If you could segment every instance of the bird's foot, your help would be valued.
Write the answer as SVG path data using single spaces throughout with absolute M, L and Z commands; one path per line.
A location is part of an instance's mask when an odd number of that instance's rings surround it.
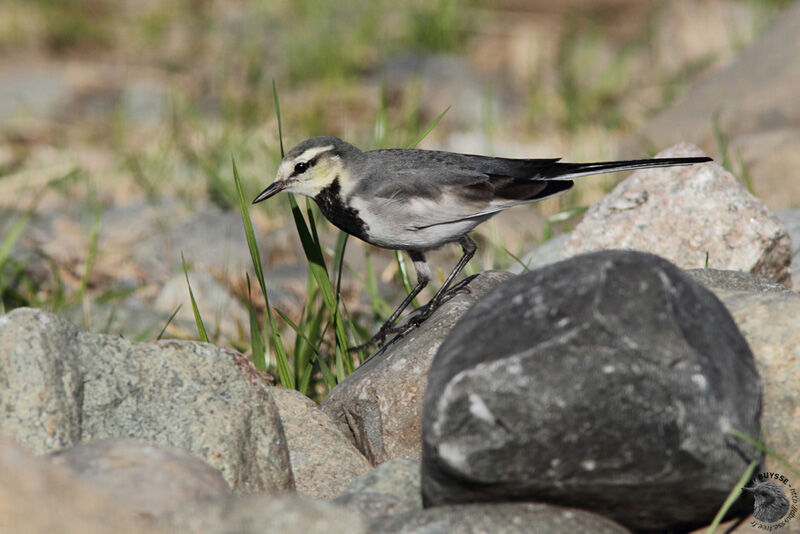
M 421 308 L 417 309 L 404 323 L 397 325 L 388 322 L 384 324 L 372 338 L 363 344 L 349 348 L 348 351 L 354 353 L 360 352 L 374 346 L 383 349 L 397 341 L 421 325 L 426 320 L 443 304 L 461 292 L 471 293 L 466 280 L 455 285 Z M 386 339 L 391 335 L 391 339 Z
M 348 352 L 353 353 L 360 352 L 374 346 L 381 348 L 385 346 L 386 342 L 386 338 L 390 335 L 400 331 L 402 327 L 395 326 L 395 322 L 387 322 L 383 324 L 376 334 L 365 343 L 352 347 L 348 347 Z

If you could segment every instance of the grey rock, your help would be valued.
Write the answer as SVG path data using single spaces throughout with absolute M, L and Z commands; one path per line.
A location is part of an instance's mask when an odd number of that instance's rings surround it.
M 375 518 L 422 509 L 420 470 L 420 461 L 398 458 L 383 463 L 367 474 L 353 481 L 333 502 L 347 507 L 359 512 L 368 517 Z
M 124 501 L 118 501 L 62 466 L 53 465 L 47 459 L 35 457 L 18 445 L 0 436 L 0 531 L 6 533 L 47 534 L 55 532 L 67 534 L 98 534 L 110 532 L 128 534 L 168 532 L 151 519 L 130 509 Z
M 786 228 L 790 238 L 792 258 L 792 263 L 796 264 L 800 264 L 800 209 L 791 209 L 777 212 L 776 216 L 782 221 Z M 794 282 L 793 288 L 796 290 L 800 289 L 800 282 Z
M 566 260 L 519 276 L 495 288 L 464 315 L 442 345 L 431 367 L 424 411 L 422 489 L 425 506 L 480 501 L 536 500 L 594 510 L 632 529 L 665 530 L 709 523 L 750 460 L 762 457 L 754 448 L 734 440 L 730 428 L 758 436 L 761 388 L 753 356 L 729 314 L 715 296 L 661 257 L 629 251 L 603 251 Z
M 660 255 L 685 269 L 705 267 L 749 272 L 785 285 L 791 286 L 790 267 L 791 256 L 789 238 L 783 225 L 761 201 L 749 194 L 733 176 L 714 162 L 692 166 L 641 170 L 634 173 L 599 202 L 591 206 L 573 232 L 563 252 L 564 258 L 595 250 L 613 248 L 635 249 Z M 689 143 L 683 143 L 659 153 L 658 157 L 702 156 L 702 152 Z
M 373 532 L 384 534 L 443 534 L 450 533 L 471 534 L 523 534 L 534 533 L 571 534 L 575 533 L 598 534 L 623 534 L 630 531 L 606 518 L 583 510 L 566 508 L 539 503 L 499 503 L 497 504 L 480 504 L 443 506 L 394 516 L 373 523 Z
M 369 472 L 373 468 L 365 457 L 358 451 L 327 414 L 321 411 L 316 404 L 304 395 L 296 391 L 274 386 L 271 391 L 279 412 L 286 437 L 296 488 L 299 493 L 322 499 L 329 499 L 340 493 L 352 480 Z
M 320 406 L 341 428 L 374 466 L 393 458 L 420 458 L 421 416 L 429 366 L 440 344 L 461 315 L 486 292 L 512 275 L 499 271 L 489 271 L 472 278 L 466 286 L 469 290 L 457 293 L 417 328 L 400 340 L 374 355 L 331 391 Z
M 227 482 L 238 491 L 293 488 L 293 484 L 287 448 L 277 409 L 260 373 L 240 354 L 203 343 L 171 341 L 136 343 L 112 336 L 86 333 L 54 315 L 41 311 L 21 308 L 0 317 L 0 431 L 39 453 L 54 451 L 86 441 L 119 437 L 132 437 L 157 445 L 169 445 L 187 450 L 220 471 Z
M 105 494 L 121 502 L 125 502 L 129 508 L 140 514 L 158 518 L 167 516 L 186 505 L 200 501 L 207 502 L 232 494 L 229 486 L 217 471 L 204 462 L 182 450 L 170 447 L 157 447 L 128 438 L 83 443 L 71 448 L 51 453 L 49 457 L 54 464 L 63 466 L 79 475 L 83 479 L 100 487 Z
M 786 228 L 792 243 L 792 247 L 793 257 L 797 257 L 800 252 L 800 209 L 789 209 L 776 212 L 776 216 L 782 221 Z
M 733 271 L 714 269 L 689 269 L 685 271 L 688 276 L 713 292 L 719 297 L 720 294 L 729 291 L 743 291 L 759 293 L 776 292 L 781 293 L 791 291 L 783 285 L 774 282 L 762 277 L 739 271 Z
M 354 512 L 331 504 L 317 501 L 295 494 L 283 493 L 240 496 L 198 506 L 190 506 L 171 518 L 170 523 L 175 532 L 182 532 L 202 534 L 363 534 L 368 533 L 366 520 Z
M 800 295 L 792 291 L 759 293 L 735 291 L 716 291 L 717 295 L 726 306 L 749 345 L 755 357 L 757 367 L 763 383 L 763 402 L 761 425 L 765 442 L 768 447 L 795 465 L 800 464 L 800 418 L 797 413 L 800 402 Z M 767 470 L 782 472 L 786 468 L 768 454 L 766 460 Z M 758 431 L 750 437 L 758 438 Z

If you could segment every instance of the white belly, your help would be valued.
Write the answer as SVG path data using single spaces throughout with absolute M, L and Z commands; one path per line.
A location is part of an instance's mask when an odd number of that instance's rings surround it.
M 447 243 L 455 241 L 472 231 L 477 225 L 491 217 L 494 213 L 474 215 L 472 217 L 446 222 L 437 221 L 437 215 L 448 215 L 440 210 L 433 213 L 422 214 L 419 210 L 422 206 L 407 205 L 379 213 L 356 201 L 354 206 L 368 227 L 369 243 L 383 248 L 422 251 L 436 249 Z

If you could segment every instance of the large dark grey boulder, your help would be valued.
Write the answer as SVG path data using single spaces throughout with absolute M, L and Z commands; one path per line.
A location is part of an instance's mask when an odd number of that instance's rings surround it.
M 536 500 L 595 510 L 633 529 L 660 530 L 708 523 L 751 460 L 761 458 L 758 452 L 730 435 L 732 428 L 756 437 L 760 429 L 761 386 L 752 355 L 730 315 L 712 293 L 690 279 L 675 266 L 657 256 L 629 251 L 604 251 L 573 258 L 515 278 L 496 287 L 465 314 L 442 345 L 432 365 L 424 406 L 422 489 L 425 506 L 480 501 Z

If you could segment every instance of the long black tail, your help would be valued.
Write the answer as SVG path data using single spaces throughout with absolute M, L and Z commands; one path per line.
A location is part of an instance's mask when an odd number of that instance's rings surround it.
M 555 179 L 570 179 L 582 176 L 605 173 L 631 170 L 644 168 L 678 166 L 683 166 L 712 161 L 711 157 L 686 157 L 682 158 L 661 158 L 588 163 L 571 163 L 553 162 L 539 170 L 537 178 L 546 180 Z

